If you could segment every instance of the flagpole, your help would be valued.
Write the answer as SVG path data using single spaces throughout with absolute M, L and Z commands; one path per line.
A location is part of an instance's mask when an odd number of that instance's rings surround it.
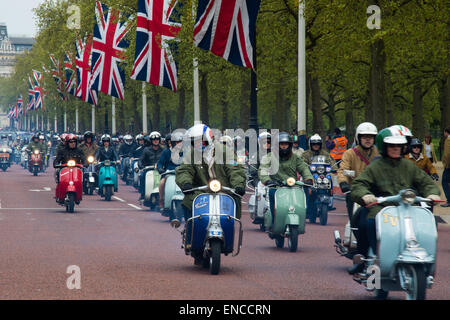
M 57 114 L 56 105 L 55 107 L 54 122 L 54 130 L 56 134 L 58 132 L 57 121 Z
M 39 117 L 37 111 L 36 112 L 36 123 L 35 128 L 37 132 L 39 129 Z
M 75 130 L 78 135 L 79 129 L 79 111 L 78 106 L 77 104 L 75 111 Z
M 67 132 L 67 117 L 66 106 L 64 106 L 64 132 Z
M 113 136 L 116 132 L 116 125 L 115 108 L 115 97 L 112 97 L 112 111 L 111 109 L 112 117 L 111 115 L 112 121 L 112 130 L 111 132 Z
M 298 100 L 297 129 L 299 137 L 299 145 L 306 150 L 307 145 L 306 140 L 306 77 L 305 46 L 305 18 L 304 14 L 305 8 L 305 0 L 299 0 L 298 23 Z
M 91 123 L 92 133 L 95 133 L 95 107 L 96 106 L 92 105 L 91 114 Z
M 193 56 L 193 80 L 194 102 L 194 125 L 197 124 L 201 124 L 200 114 L 199 93 L 199 84 L 198 65 L 198 61 L 197 57 Z M 192 17 L 195 24 L 195 7 L 193 2 L 192 5 Z
M 147 100 L 145 88 L 146 88 L 146 83 L 144 82 L 142 82 L 142 122 L 142 127 L 143 133 L 145 136 L 148 132 L 147 123 Z

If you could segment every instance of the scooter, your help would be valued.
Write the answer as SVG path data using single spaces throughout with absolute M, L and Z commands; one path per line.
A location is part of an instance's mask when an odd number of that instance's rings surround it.
M 274 239 L 277 247 L 282 249 L 284 245 L 284 239 L 288 237 L 288 246 L 290 252 L 296 252 L 298 247 L 298 236 L 305 233 L 306 205 L 306 198 L 303 189 L 304 183 L 300 181 L 296 181 L 294 177 L 289 177 L 286 181 L 281 184 L 283 186 L 276 190 L 274 197 L 275 216 L 272 218 L 273 214 L 270 209 L 266 211 L 264 222 L 265 227 L 268 233 L 270 239 Z M 276 185 L 268 185 L 269 188 Z
M 21 164 L 24 169 L 27 169 L 28 167 L 28 152 L 26 150 L 26 146 L 22 148 L 21 153 Z
M 66 206 L 66 212 L 73 213 L 75 204 L 79 205 L 82 199 L 82 187 L 83 179 L 82 164 L 77 164 L 74 160 L 70 160 L 66 163 L 57 167 L 62 168 L 59 173 L 59 182 L 56 187 L 55 192 L 55 198 L 57 203 L 63 206 Z
M 39 172 L 42 172 L 43 168 L 43 164 L 42 155 L 38 149 L 36 149 L 31 152 L 31 156 L 29 157 L 28 166 L 29 171 L 35 176 L 37 176 Z
M 98 182 L 99 194 L 104 197 L 106 201 L 110 201 L 113 194 L 118 191 L 117 174 L 115 166 L 116 162 L 108 160 L 104 160 L 106 161 L 100 162 L 101 167 L 99 171 L 98 178 Z M 121 163 L 118 160 L 117 163 Z
M 83 189 L 84 193 L 88 195 L 92 195 L 94 191 L 97 186 L 98 177 L 96 172 L 95 169 L 94 160 L 95 160 L 93 156 L 92 155 L 87 158 L 88 163 L 88 167 L 84 169 L 83 178 Z
M 156 169 L 156 165 L 148 166 L 143 169 L 145 173 L 145 196 L 144 200 L 143 205 L 149 207 L 153 212 L 159 204 L 159 185 L 161 177 L 159 173 Z
M 310 222 L 315 224 L 318 216 L 321 225 L 326 225 L 327 223 L 329 207 L 333 199 L 332 190 L 332 179 L 331 174 L 333 170 L 330 164 L 326 160 L 325 156 L 320 155 L 313 158 L 310 166 L 310 170 L 313 175 L 314 183 L 314 188 L 309 189 L 309 194 L 307 210 L 307 214 Z
M 139 177 L 139 172 L 138 159 L 133 159 L 132 163 L 133 173 L 133 186 L 135 189 L 139 189 L 140 180 Z
M 178 186 L 175 181 L 175 176 L 176 170 L 168 170 L 161 175 L 161 179 L 166 177 L 166 180 L 164 188 L 164 210 L 162 215 L 168 217 L 172 220 L 176 217 L 181 223 L 184 216 L 182 207 L 181 206 L 182 201 L 184 198 L 184 194 Z
M 7 147 L 3 146 L 5 147 L 0 147 L 0 165 L 1 169 L 5 172 L 10 166 L 10 159 L 12 151 L 11 148 Z
M 249 211 L 251 220 L 253 224 L 258 224 L 261 231 L 265 231 L 264 220 L 265 214 L 269 208 L 268 190 L 266 186 L 264 186 L 259 180 L 255 188 L 250 185 L 252 181 L 248 181 L 247 188 L 253 191 L 250 197 L 248 204 Z
M 18 146 L 15 148 L 14 157 L 14 161 L 16 164 L 20 164 L 21 160 L 21 151 L 20 146 Z
M 215 275 L 219 274 L 221 262 L 221 253 L 227 255 L 231 253 L 233 257 L 239 254 L 242 243 L 242 238 L 243 234 L 241 221 L 236 218 L 236 204 L 234 199 L 229 195 L 221 192 L 222 190 L 230 192 L 240 197 L 231 188 L 223 187 L 218 180 L 211 180 L 208 185 L 187 190 L 184 192 L 205 191 L 194 199 L 192 209 L 192 216 L 185 222 L 185 228 L 182 233 L 182 244 L 186 255 L 190 255 L 195 258 L 201 257 L 202 261 L 202 266 L 209 269 L 211 274 Z M 235 249 L 235 223 L 239 223 L 238 236 L 238 242 Z
M 401 190 L 398 195 L 378 198 L 376 202 L 367 206 L 367 207 L 386 202 L 399 204 L 395 206 L 388 206 L 384 208 L 377 214 L 375 219 L 377 234 L 377 253 L 373 252 L 371 247 L 367 259 L 360 255 L 354 255 L 354 263 L 364 263 L 368 271 L 353 276 L 355 281 L 365 286 L 367 291 L 372 291 L 377 298 L 382 299 L 387 298 L 389 291 L 405 291 L 407 300 L 423 300 L 426 296 L 426 289 L 431 287 L 434 282 L 437 239 L 437 231 L 434 216 L 425 204 L 432 200 L 416 196 L 413 190 Z M 338 230 L 334 231 L 335 243 L 338 247 L 343 245 Z M 369 270 L 375 270 L 375 275 L 368 275 Z M 412 205 L 417 203 L 422 203 L 421 207 Z M 375 277 L 375 286 L 372 282 Z

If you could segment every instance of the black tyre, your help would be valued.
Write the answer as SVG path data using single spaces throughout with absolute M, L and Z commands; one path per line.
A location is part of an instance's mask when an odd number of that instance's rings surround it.
M 320 218 L 320 223 L 321 225 L 325 225 L 327 224 L 328 212 L 328 204 L 324 203 L 322 203 L 319 207 L 321 208 L 320 213 L 319 220 Z
M 68 196 L 68 201 L 66 205 L 66 211 L 70 213 L 72 213 L 74 212 L 75 198 L 75 194 L 71 193 L 69 193 Z
M 284 246 L 284 237 L 279 235 L 278 235 L 274 237 L 276 246 L 278 248 L 283 248 Z
M 105 200 L 107 201 L 111 201 L 112 193 L 112 187 L 113 189 L 112 185 L 108 185 L 106 186 L 105 187 Z
M 33 169 L 33 175 L 36 176 L 38 175 L 38 169 L 39 168 L 35 167 Z
M 375 289 L 374 291 L 374 295 L 376 299 L 383 300 L 387 299 L 389 292 L 390 291 L 386 291 L 382 289 Z
M 264 225 L 264 223 L 261 223 L 260 225 L 260 229 L 263 233 L 264 231 L 265 233 L 266 229 Z
M 315 205 L 311 205 L 313 206 L 310 211 L 310 215 L 309 219 L 310 223 L 314 224 L 316 223 L 316 219 L 318 215 L 318 211 L 317 213 L 319 207 Z
M 409 289 L 406 292 L 406 296 L 407 300 L 425 300 L 426 296 L 426 278 L 423 265 L 408 265 L 400 267 L 404 269 L 405 273 L 410 279 Z
M 289 225 L 289 232 L 288 243 L 289 251 L 292 252 L 296 252 L 298 247 L 298 234 L 299 236 L 298 226 Z
M 216 275 L 219 273 L 220 269 L 221 248 L 221 242 L 218 240 L 212 240 L 210 244 L 210 256 L 209 258 L 210 272 L 212 275 Z

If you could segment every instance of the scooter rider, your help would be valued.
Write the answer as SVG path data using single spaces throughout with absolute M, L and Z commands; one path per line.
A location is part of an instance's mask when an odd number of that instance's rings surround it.
M 182 204 L 184 212 L 184 217 L 186 222 L 192 215 L 192 204 L 195 197 L 202 193 L 201 191 L 185 192 L 189 190 L 206 185 L 213 179 L 217 179 L 225 187 L 233 188 L 236 194 L 243 196 L 245 193 L 245 184 L 246 178 L 244 169 L 238 165 L 235 153 L 219 142 L 214 142 L 211 129 L 206 124 L 196 124 L 188 130 L 187 136 L 190 141 L 190 148 L 184 154 L 182 164 L 177 168 L 176 179 L 177 185 L 182 189 L 185 194 Z M 231 194 L 235 201 L 236 205 L 236 216 L 239 220 L 241 216 L 241 201 L 239 197 Z M 195 259 L 195 264 L 200 264 L 202 260 L 202 252 L 191 252 Z M 188 239 L 190 236 L 190 230 L 185 230 Z M 172 222 L 173 227 L 178 225 Z
M 322 148 L 322 139 L 319 134 L 315 134 L 309 138 L 309 147 L 310 149 L 302 153 L 302 160 L 309 166 L 311 163 L 314 157 L 317 156 L 322 155 L 326 157 L 326 160 L 332 167 L 335 166 L 335 161 L 330 155 L 327 151 Z
M 313 184 L 313 177 L 306 163 L 302 159 L 302 158 L 292 152 L 292 146 L 293 142 L 291 136 L 286 132 L 281 132 L 278 136 L 279 147 L 278 152 L 272 152 L 264 156 L 261 161 L 261 164 L 258 171 L 259 180 L 266 186 L 275 185 L 279 185 L 288 178 L 291 177 L 297 178 L 297 173 L 301 173 L 300 174 L 306 184 L 311 185 Z M 270 208 L 272 213 L 272 226 L 275 214 L 274 207 L 274 200 L 276 189 L 272 187 L 269 191 Z M 272 172 L 271 168 L 278 168 L 278 171 Z
M 412 138 L 410 145 L 411 152 L 404 157 L 414 163 L 418 167 L 426 173 L 431 176 L 432 179 L 438 181 L 439 177 L 436 169 L 429 158 L 422 154 L 423 145 L 418 138 Z
M 353 209 L 353 202 L 349 193 L 353 180 L 358 177 L 363 170 L 377 157 L 379 157 L 379 153 L 377 148 L 375 145 L 375 138 L 378 132 L 378 131 L 375 125 L 369 122 L 362 122 L 356 129 L 355 138 L 357 145 L 353 148 L 347 150 L 343 153 L 341 164 L 337 174 L 338 182 L 342 192 L 346 194 L 346 203 L 349 219 L 351 220 Z
M 181 163 L 183 155 L 182 146 L 183 136 L 179 131 L 170 136 L 170 148 L 166 149 L 162 152 L 161 156 L 157 164 L 157 171 L 161 174 L 168 170 L 175 170 Z M 162 213 L 164 209 L 164 205 L 165 187 L 166 177 L 162 177 L 160 181 L 159 188 L 159 202 L 160 210 Z
M 111 162 L 115 162 L 118 160 L 118 156 L 113 146 L 111 146 L 111 138 L 108 134 L 104 134 L 101 138 L 102 144 L 102 146 L 98 148 L 98 149 L 95 155 L 95 159 L 99 162 L 102 162 L 106 160 L 110 160 Z M 99 167 L 96 167 L 97 171 L 99 170 Z
M 132 154 L 132 158 L 135 159 L 139 159 L 143 152 L 145 147 L 144 141 L 144 137 L 142 134 L 138 134 L 136 137 L 137 144 L 135 150 L 133 150 Z
M 37 148 L 42 155 L 44 151 L 44 147 L 43 144 L 41 144 L 39 140 L 39 136 L 40 135 L 36 134 L 32 136 L 32 141 L 28 144 L 27 149 L 28 152 L 33 152 Z
M 130 157 L 128 158 L 132 157 L 132 152 L 136 149 L 136 145 L 132 136 L 128 134 L 123 137 L 124 142 L 119 148 L 119 152 L 118 152 L 121 162 L 121 166 L 123 174 L 123 180 L 126 181 L 127 170 L 125 170 L 125 166 L 124 162 L 125 158 Z
M 70 160 L 74 160 L 77 164 L 81 164 L 86 168 L 88 164 L 84 155 L 83 151 L 77 147 L 77 137 L 73 134 L 67 134 L 65 137 L 66 144 L 64 148 L 60 150 L 53 163 L 53 167 L 56 168 L 60 165 L 66 163 Z M 59 181 L 59 169 L 55 173 L 55 179 L 58 185 Z
M 84 134 L 84 141 L 80 144 L 80 148 L 84 153 L 86 159 L 90 156 L 91 156 L 95 157 L 96 151 L 97 153 L 98 148 L 97 144 L 94 143 L 94 134 L 90 131 L 86 131 Z
M 139 160 L 138 165 L 141 170 L 148 166 L 152 166 L 156 165 L 160 158 L 163 151 L 160 145 L 161 139 L 161 135 L 158 131 L 154 131 L 146 138 L 148 146 L 146 146 Z M 140 190 L 141 195 L 139 200 L 143 200 L 145 196 L 145 180 L 146 172 L 143 170 L 140 174 Z
M 376 138 L 376 143 L 382 156 L 383 157 L 371 163 L 353 182 L 351 189 L 351 194 L 352 200 L 363 206 L 352 219 L 352 226 L 358 225 L 358 231 L 356 234 L 358 242 L 357 252 L 367 257 L 369 246 L 375 254 L 377 245 L 375 219 L 376 214 L 385 206 L 390 204 L 381 204 L 365 208 L 365 206 L 376 202 L 376 197 L 384 197 L 398 194 L 401 189 L 414 188 L 420 195 L 432 200 L 440 200 L 440 191 L 432 179 L 410 161 L 406 159 L 402 156 L 402 151 L 407 143 L 405 136 L 401 135 L 392 128 L 385 128 L 379 132 Z M 352 273 L 361 272 L 363 269 L 363 265 L 359 265 L 359 268 L 354 268 Z
M 60 135 L 60 143 L 56 146 L 55 151 L 55 158 L 58 157 L 59 153 L 63 150 L 66 144 L 66 139 L 65 139 L 68 134 L 64 133 Z
M 257 186 L 259 178 L 258 177 L 258 170 L 260 166 L 260 161 L 263 156 L 270 153 L 271 143 L 271 134 L 268 132 L 262 132 L 258 137 L 258 152 L 254 154 L 250 155 L 249 163 L 250 161 L 249 170 L 249 175 L 251 178 L 253 187 Z

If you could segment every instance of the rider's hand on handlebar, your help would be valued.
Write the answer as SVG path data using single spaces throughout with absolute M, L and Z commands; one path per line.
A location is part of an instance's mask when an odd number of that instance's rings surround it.
M 427 198 L 433 201 L 439 201 L 441 200 L 440 196 L 436 195 L 429 195 Z
M 303 182 L 307 185 L 311 185 L 310 186 L 314 184 L 313 180 L 312 179 L 308 179 Z
M 182 191 L 193 189 L 193 185 L 188 183 L 186 185 L 185 183 L 182 187 Z
M 438 181 L 439 180 L 439 176 L 436 174 L 434 174 L 431 176 L 433 180 Z
M 239 186 L 235 188 L 235 193 L 241 196 L 243 196 L 245 193 L 245 188 L 243 188 Z
M 377 198 L 372 194 L 367 194 L 362 197 L 362 199 L 366 205 L 368 205 L 372 203 L 377 202 Z
M 350 188 L 349 184 L 345 182 L 341 182 L 340 185 L 340 187 L 343 193 L 345 193 L 350 192 Z

